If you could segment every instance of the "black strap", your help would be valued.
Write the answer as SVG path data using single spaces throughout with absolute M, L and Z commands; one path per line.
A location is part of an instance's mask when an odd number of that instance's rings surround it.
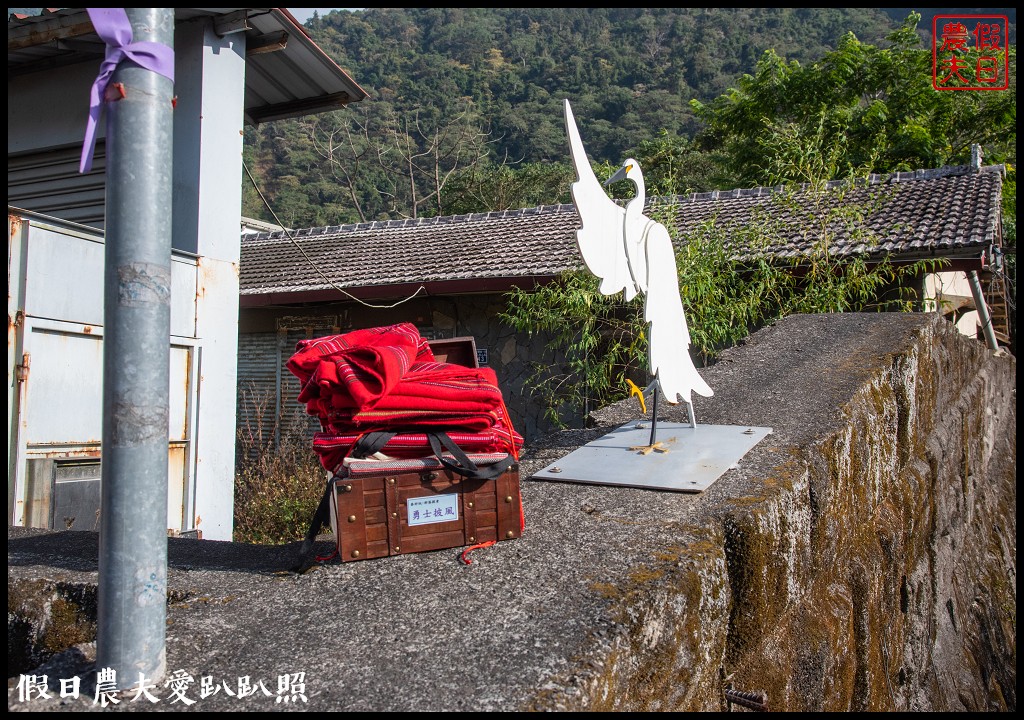
M 506 471 L 514 463 L 514 459 L 510 456 L 483 469 L 476 465 L 458 445 L 445 433 L 440 431 L 424 432 L 437 459 L 448 469 L 467 478 L 484 480 L 496 478 Z M 399 433 L 395 431 L 377 431 L 364 434 L 357 440 L 350 455 L 355 458 L 366 458 L 383 449 L 389 441 Z M 455 463 L 443 456 L 445 449 L 456 459 Z
M 426 432 L 427 438 L 436 457 L 446 468 L 469 479 L 478 480 L 488 480 L 498 477 L 510 468 L 514 462 L 514 458 L 510 455 L 499 461 L 483 468 L 477 466 L 453 440 L 444 432 Z M 454 463 L 443 456 L 443 449 L 447 449 L 459 464 Z
M 299 552 L 297 562 L 292 571 L 298 573 L 306 572 L 312 564 L 310 560 L 315 540 L 321 529 L 330 523 L 330 505 L 331 495 L 336 484 L 342 478 L 340 474 L 335 474 L 327 481 L 324 493 L 314 513 L 302 545 Z
M 380 431 L 370 432 L 360 436 L 353 447 L 350 456 L 359 459 L 366 458 L 383 449 L 390 440 L 398 434 L 398 432 Z

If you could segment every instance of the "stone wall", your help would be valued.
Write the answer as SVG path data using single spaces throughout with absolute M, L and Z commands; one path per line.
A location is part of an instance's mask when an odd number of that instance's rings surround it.
M 742 402 L 731 408 L 709 400 L 704 422 L 733 422 L 740 413 L 750 425 L 775 424 L 775 445 L 752 452 L 742 491 L 717 502 L 678 555 L 648 569 L 656 575 L 672 574 L 676 597 L 632 590 L 643 601 L 626 611 L 632 630 L 628 642 L 607 653 L 612 661 L 569 706 L 638 709 L 665 702 L 687 709 L 718 709 L 716 667 L 736 688 L 764 690 L 772 709 L 795 711 L 901 710 L 1003 710 L 1015 708 L 1016 508 L 1016 362 L 958 334 L 950 324 L 930 315 L 887 316 L 885 328 L 874 316 L 791 317 L 729 353 L 705 376 L 721 394 L 734 393 Z M 653 654 L 646 639 L 658 628 L 670 637 L 664 649 Z M 836 342 L 860 324 L 864 337 Z M 598 414 L 598 420 L 618 421 L 614 407 Z M 669 682 L 640 683 L 642 674 Z M 731 371 L 742 366 L 744 378 Z
M 467 335 L 474 337 L 477 348 L 488 350 L 488 365 L 494 369 L 517 431 L 530 441 L 551 430 L 551 423 L 545 419 L 543 405 L 529 390 L 530 380 L 539 365 L 550 365 L 558 362 L 553 352 L 546 348 L 546 338 L 542 335 L 531 337 L 518 331 L 500 320 L 500 314 L 507 310 L 507 300 L 499 295 L 460 296 L 458 303 L 459 322 L 442 310 L 433 311 L 433 327 L 440 337 Z

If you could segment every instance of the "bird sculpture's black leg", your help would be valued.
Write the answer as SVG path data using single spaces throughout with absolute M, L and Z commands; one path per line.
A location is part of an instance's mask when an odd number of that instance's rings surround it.
M 649 446 L 654 446 L 656 438 L 657 425 L 658 401 L 659 393 L 657 384 L 655 384 L 653 391 L 653 399 L 652 403 L 653 407 L 652 414 L 652 422 Z

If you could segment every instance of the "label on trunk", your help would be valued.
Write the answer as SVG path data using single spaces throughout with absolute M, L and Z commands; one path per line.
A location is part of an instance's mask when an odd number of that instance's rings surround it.
M 407 500 L 408 525 L 413 526 L 434 523 L 438 523 L 454 521 L 459 519 L 458 504 L 458 494 L 439 495 L 411 498 Z

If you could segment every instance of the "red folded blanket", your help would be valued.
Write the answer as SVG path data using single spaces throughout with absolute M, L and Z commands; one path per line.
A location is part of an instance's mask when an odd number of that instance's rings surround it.
M 301 341 L 297 344 L 297 350 L 287 363 L 287 367 L 303 384 L 297 401 L 306 402 L 320 397 L 335 396 L 345 399 L 348 407 L 368 407 L 388 393 L 417 361 L 433 361 L 434 357 L 427 342 L 410 322 L 390 326 L 354 331 L 346 334 Z
M 456 365 L 432 362 L 413 364 L 412 370 L 394 385 L 390 392 L 371 403 L 356 405 L 351 402 L 351 395 L 341 392 L 326 394 L 307 402 L 307 410 L 336 432 L 352 429 L 409 427 L 421 423 L 436 427 L 447 425 L 482 429 L 493 425 L 502 406 L 502 396 L 493 370 L 486 368 L 468 368 Z
M 436 429 L 449 427 L 472 431 L 481 431 L 495 425 L 499 418 L 497 412 L 460 413 L 449 410 L 435 410 L 409 409 L 407 410 L 373 410 L 360 413 L 335 412 L 321 419 L 321 427 L 328 432 L 342 432 L 402 429 L 414 426 L 421 426 Z
M 472 432 L 484 432 L 491 428 L 511 428 L 494 371 L 489 368 L 474 368 L 436 362 L 427 342 L 410 322 L 299 342 L 286 367 L 303 383 L 297 400 L 305 403 L 308 413 L 319 418 L 323 430 L 333 435 L 356 434 L 373 430 L 456 429 Z

